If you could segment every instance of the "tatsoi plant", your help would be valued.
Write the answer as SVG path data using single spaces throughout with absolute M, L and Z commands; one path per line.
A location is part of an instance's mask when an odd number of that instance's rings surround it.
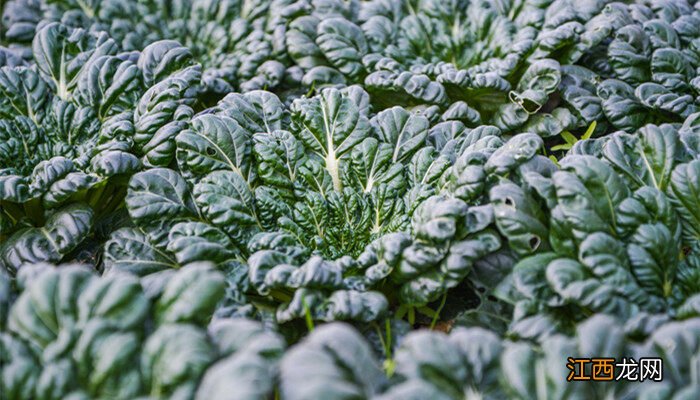
M 425 144 L 430 131 L 429 120 L 398 107 L 370 117 L 367 95 L 359 86 L 344 90 L 327 89 L 315 97 L 298 99 L 288 108 L 272 93 L 260 91 L 228 95 L 215 107 L 196 116 L 176 134 L 173 152 L 179 171 L 157 168 L 138 173 L 130 181 L 125 204 L 136 227 L 117 230 L 105 247 L 105 267 L 132 271 L 140 275 L 198 261 L 209 261 L 230 272 L 238 289 L 244 293 L 249 285 L 246 261 L 252 253 L 270 246 L 289 248 L 298 259 L 315 254 L 336 258 L 344 254 L 358 255 L 371 240 L 387 233 L 406 229 L 411 212 L 406 198 L 414 187 L 429 185 L 450 162 L 445 160 L 426 176 L 438 155 L 436 150 L 419 158 L 416 151 Z M 386 310 L 386 302 L 380 294 L 379 308 L 370 318 L 375 319 Z M 324 271 L 317 271 L 317 279 L 323 279 Z M 356 300 L 343 298 L 345 304 Z
M 99 220 L 121 206 L 129 176 L 140 169 L 142 164 L 150 164 L 162 146 L 167 146 L 169 130 L 191 114 L 192 92 L 199 83 L 200 67 L 190 62 L 188 51 L 169 42 L 156 42 L 140 53 L 120 53 L 116 43 L 103 33 L 94 34 L 81 29 L 72 29 L 53 23 L 45 26 L 35 37 L 33 44 L 34 67 L 21 66 L 0 68 L 0 236 L 0 264 L 13 271 L 26 262 L 49 261 L 57 262 L 79 246 Z
M 690 193 L 696 185 L 692 150 L 683 145 L 682 136 L 672 125 L 647 125 L 634 136 L 621 132 L 591 142 L 583 141 L 573 149 L 577 152 L 588 151 L 598 156 L 572 154 L 559 161 L 560 169 L 548 177 L 529 171 L 525 176 L 529 190 L 502 183 L 491 190 L 490 196 L 495 208 L 496 222 L 503 235 L 513 238 L 523 234 L 523 239 L 539 245 L 532 248 L 518 246 L 518 241 L 510 240 L 510 248 L 524 256 L 513 268 L 511 286 L 501 294 L 515 303 L 516 311 L 512 329 L 516 334 L 528 337 L 547 334 L 552 330 L 567 330 L 578 320 L 598 311 L 629 319 L 640 312 L 676 314 L 698 291 L 696 277 L 698 251 L 692 211 L 696 196 Z
M 696 52 L 698 41 L 697 24 L 700 18 L 690 5 L 684 2 L 668 2 L 656 7 L 639 4 L 609 4 L 597 19 L 600 25 L 599 30 L 611 33 L 612 40 L 602 40 L 591 52 L 596 61 L 586 63 L 598 76 L 594 77 L 598 83 L 597 93 L 601 100 L 604 114 L 615 128 L 631 132 L 649 123 L 681 122 L 689 115 L 698 111 L 697 97 L 699 81 L 695 77 L 695 71 L 700 65 Z
M 296 244 L 326 255 L 357 254 L 371 238 L 407 226 L 407 212 L 403 197 L 420 177 L 410 177 L 407 170 L 417 150 L 424 145 L 429 132 L 428 120 L 400 108 L 392 109 L 369 119 L 366 93 L 359 88 L 352 87 L 344 91 L 329 89 L 316 97 L 299 99 L 288 110 L 273 93 L 256 91 L 245 94 L 230 94 L 215 107 L 196 116 L 176 134 L 173 152 L 179 171 L 158 168 L 139 173 L 132 178 L 126 201 L 132 220 L 159 246 L 168 247 L 177 255 L 175 230 L 187 236 L 203 228 L 219 238 L 232 257 L 242 260 L 250 253 L 249 242 L 266 240 L 258 233 L 275 232 L 291 236 Z M 185 258 L 183 253 L 177 260 L 184 262 L 195 259 L 194 253 Z M 418 161 L 429 164 L 432 158 Z M 190 246 L 187 252 L 197 252 Z
M 176 152 L 180 173 L 167 169 L 152 169 L 133 176 L 126 202 L 136 227 L 116 231 L 105 247 L 105 268 L 125 269 L 141 275 L 197 261 L 212 261 L 229 273 L 236 290 L 258 306 L 276 308 L 276 321 L 282 323 L 297 319 L 374 321 L 396 306 L 421 307 L 440 298 L 449 289 L 458 285 L 469 273 L 474 263 L 501 248 L 501 238 L 493 228 L 493 209 L 487 203 L 488 187 L 507 177 L 521 183 L 522 171 L 531 170 L 548 174 L 555 165 L 537 153 L 543 143 L 536 134 L 522 134 L 507 140 L 495 126 L 470 130 L 459 122 L 440 123 L 431 128 L 427 119 L 398 107 L 380 112 L 370 119 L 366 93 L 356 86 L 343 91 L 328 88 L 315 97 L 298 99 L 288 111 L 272 93 L 262 92 L 229 95 L 214 108 L 193 118 L 191 125 L 176 136 Z
M 187 270 L 150 276 L 141 280 L 129 274 L 115 274 L 98 277 L 87 266 L 36 264 L 21 270 L 17 280 L 24 288 L 7 315 L 6 329 L 0 335 L 3 372 L 0 388 L 6 399 L 51 398 L 85 399 L 106 397 L 124 399 L 142 397 L 154 399 L 186 398 L 215 399 L 233 388 L 244 398 L 261 398 L 272 393 L 276 362 L 286 345 L 278 335 L 266 331 L 256 322 L 244 320 L 210 321 L 210 316 L 224 292 L 224 276 L 207 265 L 190 266 Z M 253 377 L 243 372 L 255 370 Z M 232 380 L 231 373 L 241 378 Z

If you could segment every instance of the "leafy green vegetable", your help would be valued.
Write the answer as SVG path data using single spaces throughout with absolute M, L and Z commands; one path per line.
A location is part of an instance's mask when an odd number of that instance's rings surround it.
M 152 278 L 160 282 L 149 283 L 129 274 L 113 274 L 99 278 L 85 266 L 36 264 L 22 269 L 20 275 L 25 274 L 28 283 L 11 308 L 6 331 L 0 334 L 4 368 L 1 387 L 8 398 L 37 398 L 94 397 L 133 398 L 144 395 L 154 398 L 185 397 L 207 398 L 234 388 L 244 398 L 257 399 L 269 395 L 273 389 L 270 379 L 262 386 L 260 379 L 265 373 L 270 378 L 276 374 L 275 366 L 286 344 L 278 335 L 266 331 L 256 322 L 245 320 L 219 320 L 208 323 L 214 309 L 224 293 L 224 276 L 205 265 L 191 266 L 176 273 Z M 154 285 L 161 287 L 156 291 L 145 290 Z M 229 374 L 237 371 L 234 381 Z
M 199 81 L 199 67 L 194 65 L 181 69 L 171 65 L 167 73 L 151 78 L 153 68 L 161 62 L 167 62 L 162 50 L 178 48 L 162 42 L 151 44 L 140 54 L 119 53 L 116 43 L 104 33 L 93 34 L 81 29 L 71 29 L 56 23 L 50 23 L 43 27 L 34 38 L 33 49 L 36 68 L 4 66 L 0 70 L 0 89 L 3 94 L 0 104 L 0 210 L 4 223 L 0 232 L 0 239 L 13 235 L 3 245 L 2 265 L 14 271 L 24 262 L 49 261 L 58 262 L 85 239 L 96 220 L 107 216 L 122 204 L 127 178 L 141 167 L 140 155 L 148 165 L 152 150 L 140 146 L 142 142 L 157 140 L 150 135 L 171 129 L 169 109 L 178 109 L 191 102 L 186 90 Z M 74 211 L 57 211 L 60 207 L 73 202 L 83 216 L 76 216 Z M 180 87 L 181 91 L 168 91 L 173 85 Z M 66 229 L 61 233 L 55 233 L 56 229 Z
M 516 0 L 176 0 L 11 0 L 3 2 L 0 42 L 0 398 L 15 399 L 400 399 L 472 399 L 697 398 L 697 320 L 700 315 L 700 108 L 700 8 L 690 1 Z M 566 382 L 568 357 L 604 357 L 621 359 L 664 358 L 663 382 Z

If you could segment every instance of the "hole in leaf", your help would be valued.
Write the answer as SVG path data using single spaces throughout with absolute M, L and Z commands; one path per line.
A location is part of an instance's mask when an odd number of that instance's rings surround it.
M 506 197 L 504 200 L 504 204 L 510 207 L 514 207 L 515 205 L 515 204 L 514 200 L 510 197 Z
M 541 243 L 541 241 L 539 237 L 533 235 L 529 240 L 529 244 L 531 249 L 534 251 L 538 248 Z
M 212 147 L 207 147 L 206 150 L 207 155 L 212 156 L 214 156 L 216 153 L 215 149 L 211 148 Z

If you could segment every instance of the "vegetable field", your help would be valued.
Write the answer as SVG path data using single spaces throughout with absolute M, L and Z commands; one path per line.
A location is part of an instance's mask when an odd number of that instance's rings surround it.
M 250 400 L 700 399 L 700 3 L 688 0 L 23 0 L 1 1 L 0 46 L 0 400 Z M 638 375 L 623 375 L 618 364 L 603 374 L 594 357 L 639 364 Z M 663 371 L 647 369 L 652 359 L 662 362 Z M 589 359 L 593 366 L 575 368 L 576 359 Z

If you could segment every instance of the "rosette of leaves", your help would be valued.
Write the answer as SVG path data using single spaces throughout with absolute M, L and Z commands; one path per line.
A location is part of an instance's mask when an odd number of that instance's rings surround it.
M 507 140 L 495 126 L 462 131 L 454 138 L 447 136 L 450 130 L 434 130 L 431 139 L 444 150 L 451 147 L 457 159 L 442 166 L 440 177 L 434 185 L 416 185 L 408 194 L 409 204 L 416 204 L 410 230 L 386 234 L 374 241 L 356 258 L 345 256 L 332 261 L 315 256 L 310 258 L 289 240 L 283 241 L 281 237 L 266 237 L 267 248 L 261 248 L 248 259 L 250 284 L 258 293 L 280 303 L 276 311 L 278 321 L 301 319 L 325 321 L 343 319 L 373 321 L 383 316 L 388 308 L 400 319 L 407 314 L 410 322 L 414 323 L 416 310 L 429 315 L 434 326 L 440 314 L 426 308 L 428 304 L 445 298 L 447 291 L 457 286 L 473 271 L 476 264 L 499 250 L 502 238 L 494 229 L 494 210 L 488 199 L 488 189 L 506 178 L 521 183 L 523 172 L 538 171 L 547 174 L 555 167 L 551 161 L 537 153 L 543 142 L 536 134 L 522 134 Z M 424 156 L 429 157 L 430 148 L 426 148 Z M 432 164 L 440 163 L 439 157 Z
M 542 25 L 551 21 L 563 2 L 545 3 L 528 1 L 511 3 L 507 6 L 486 1 L 472 2 L 448 2 L 424 1 L 417 4 L 415 13 L 412 8 L 380 6 L 381 2 L 370 2 L 363 17 L 368 19 L 363 26 L 385 46 L 364 57 L 363 62 L 369 73 L 364 82 L 373 99 L 381 106 L 399 104 L 424 108 L 437 120 L 460 120 L 469 126 L 492 124 L 507 132 L 530 131 L 546 138 L 587 126 L 598 117 L 589 106 L 584 111 L 581 97 L 591 89 L 567 89 L 571 84 L 566 83 L 564 64 L 571 62 L 564 52 L 556 51 L 562 38 L 550 38 L 540 31 Z M 589 14 L 597 7 L 592 5 Z M 389 32 L 384 37 L 378 33 Z
M 577 123 L 570 126 L 560 124 L 563 129 L 580 128 L 595 121 L 599 121 L 598 133 L 610 131 L 607 124 L 630 133 L 649 123 L 681 122 L 689 115 L 697 111 L 694 70 L 698 67 L 696 26 L 700 16 L 690 3 L 685 1 L 652 3 L 638 2 L 627 4 L 614 2 L 557 0 L 547 7 L 543 22 L 536 39 L 532 59 L 551 58 L 562 64 L 562 80 L 556 98 L 547 108 L 559 103 L 572 112 Z M 549 124 L 555 121 L 548 117 L 537 116 L 536 119 L 545 118 Z
M 193 266 L 168 274 L 162 274 L 141 279 L 129 274 L 119 273 L 97 278 L 89 268 L 77 265 L 50 266 L 37 264 L 23 269 L 18 278 L 22 286 L 21 293 L 11 308 L 6 331 L 0 334 L 3 368 L 0 386 L 8 399 L 99 398 L 131 399 L 143 396 L 156 399 L 177 398 L 210 398 L 234 387 L 240 398 L 260 399 L 272 393 L 277 360 L 286 345 L 276 334 L 265 332 L 259 324 L 245 320 L 217 321 L 207 327 L 209 319 L 224 291 L 224 276 L 205 265 Z
M 35 67 L 4 67 L 0 68 L 0 208 L 0 264 L 14 272 L 24 262 L 50 261 L 57 262 L 76 248 L 90 233 L 94 223 L 109 215 L 122 203 L 129 176 L 143 165 L 169 161 L 161 153 L 173 140 L 171 132 L 185 118 L 191 115 L 192 91 L 199 82 L 199 66 L 192 64 L 187 50 L 171 42 L 157 42 L 140 53 L 120 53 L 115 42 L 103 33 L 93 34 L 81 29 L 71 29 L 59 24 L 49 24 L 36 34 L 33 44 Z M 179 63 L 169 57 L 179 53 Z
M 290 18 L 311 7 L 306 1 L 277 0 L 273 1 L 257 1 L 191 0 L 162 2 L 129 0 L 123 1 L 91 1 L 53 0 L 41 5 L 39 26 L 50 21 L 59 21 L 69 26 L 107 32 L 124 51 L 140 51 L 152 43 L 162 40 L 174 40 L 188 48 L 197 63 L 202 65 L 202 86 L 197 98 L 207 106 L 212 105 L 226 94 L 235 90 L 248 91 L 258 89 L 273 90 L 278 93 L 294 92 L 300 85 L 301 73 L 288 59 L 284 39 L 284 31 Z
M 649 123 L 660 124 L 668 122 L 681 122 L 689 115 L 698 111 L 698 84 L 695 72 L 700 65 L 700 60 L 697 56 L 698 36 L 697 25 L 700 20 L 700 14 L 689 2 L 681 1 L 652 3 L 640 2 L 629 4 L 615 3 L 609 4 L 586 24 L 580 35 L 580 47 L 583 51 L 579 63 L 594 71 L 597 84 L 597 92 L 605 117 L 616 128 L 630 133 Z
M 457 123 L 431 128 L 426 118 L 396 107 L 370 117 L 367 95 L 359 86 L 341 90 L 327 88 L 315 97 L 298 99 L 287 109 L 273 93 L 258 91 L 227 95 L 217 106 L 198 115 L 178 133 L 175 139 L 175 153 L 180 173 L 160 167 L 136 174 L 130 181 L 126 204 L 135 227 L 122 229 L 114 233 L 105 247 L 105 269 L 124 269 L 142 275 L 198 261 L 210 261 L 231 274 L 230 281 L 240 295 L 248 291 L 248 273 L 245 263 L 253 252 L 269 249 L 285 249 L 300 260 L 314 254 L 332 259 L 345 255 L 359 255 L 372 240 L 386 233 L 407 230 L 414 203 L 431 196 L 441 174 L 450 163 L 451 146 L 440 145 L 440 150 L 428 143 L 430 133 L 442 142 L 462 134 L 464 126 Z M 337 300 L 349 304 L 362 301 L 347 297 Z
M 304 7 L 299 7 L 297 12 L 289 18 L 286 28 L 281 30 L 283 43 L 287 55 L 302 75 L 301 83 L 307 87 L 314 88 L 328 86 L 349 85 L 355 83 L 361 83 L 367 73 L 361 59 L 370 51 L 370 42 L 360 24 L 359 15 L 366 3 L 353 0 L 345 2 L 330 0 L 299 2 L 306 3 Z
M 700 113 L 696 113 L 689 116 L 681 126 L 670 124 L 655 125 L 649 124 L 639 129 L 634 133 L 617 132 L 602 138 L 581 141 L 572 149 L 572 153 L 595 156 L 613 168 L 630 189 L 636 190 L 648 186 L 663 192 L 669 197 L 681 219 L 681 225 L 683 236 L 684 253 L 689 254 L 689 250 L 696 244 L 699 235 L 696 228 L 696 220 L 693 211 L 696 207 L 693 192 L 697 185 L 694 171 L 698 156 L 697 136 Z
M 430 131 L 428 120 L 397 107 L 370 118 L 366 93 L 357 86 L 343 90 L 329 89 L 314 97 L 298 99 L 288 110 L 274 94 L 261 91 L 229 95 L 215 107 L 197 116 L 176 135 L 175 151 L 180 173 L 166 169 L 156 169 L 138 174 L 131 180 L 127 203 L 132 218 L 156 245 L 175 248 L 173 226 L 178 225 L 182 235 L 190 236 L 196 220 L 198 229 L 214 229 L 219 237 L 226 237 L 224 247 L 246 258 L 251 238 L 258 233 L 281 232 L 291 236 L 295 244 L 332 257 L 344 254 L 358 254 L 371 239 L 383 233 L 401 229 L 406 226 L 408 217 L 403 197 L 411 187 L 436 179 L 414 171 L 418 175 L 410 176 L 409 168 L 429 168 L 437 154 L 435 150 L 426 157 L 422 148 Z
M 670 125 L 657 126 L 649 125 L 638 132 L 636 136 L 618 133 L 605 138 L 600 159 L 590 155 L 569 155 L 560 162 L 561 168 L 549 177 L 529 172 L 525 178 L 531 188 L 517 188 L 507 185 L 499 185 L 490 191 L 498 226 L 504 236 L 512 237 L 508 245 L 524 258 L 513 268 L 511 279 L 504 286 L 505 296 L 515 301 L 514 321 L 510 328 L 518 335 L 532 337 L 558 330 L 566 331 L 579 319 L 588 314 L 602 312 L 615 315 L 624 320 L 641 312 L 665 312 L 673 316 L 697 291 L 693 276 L 697 258 L 691 226 L 682 217 L 691 215 L 692 203 L 685 202 L 693 178 L 684 173 L 694 162 L 680 163 L 687 155 L 676 130 Z M 529 248 L 525 243 L 538 243 L 537 247 Z M 537 204 L 547 204 L 542 210 Z

